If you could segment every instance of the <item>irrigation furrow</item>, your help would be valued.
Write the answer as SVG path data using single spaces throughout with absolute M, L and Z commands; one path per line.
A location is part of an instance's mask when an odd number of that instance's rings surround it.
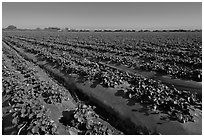
M 34 61 L 31 59 L 30 59 L 28 60 L 29 59 L 24 57 L 26 57 L 24 53 L 24 56 L 22 56 L 22 52 L 21 54 L 17 49 L 14 49 L 16 48 L 10 45 L 8 45 L 11 49 L 15 50 L 17 53 L 14 53 L 15 52 L 13 51 L 12 50 L 13 54 L 12 52 L 11 55 L 12 57 L 13 55 L 14 54 L 15 54 L 19 56 L 19 54 L 21 58 L 22 57 L 28 61 L 31 62 L 31 60 L 32 60 L 33 63 Z M 110 126 L 107 122 L 103 121 L 107 118 L 104 118 L 104 120 L 101 120 L 100 116 L 98 120 L 101 121 L 101 122 L 106 124 L 112 131 L 112 129 L 116 130 L 114 131 L 116 134 L 122 134 L 120 133 L 122 132 L 118 131 L 115 129 L 110 127 Z M 78 105 L 82 104 L 83 105 L 82 103 L 83 103 L 86 101 L 82 102 L 79 101 L 81 100 L 77 100 L 78 102 L 77 103 Z M 62 81 L 61 81 L 57 79 L 53 79 L 55 80 L 61 84 L 63 85 Z M 8 46 L 6 45 L 5 44 L 3 48 L 5 49 L 5 46 Z M 4 50 L 5 52 L 8 51 L 8 48 L 7 50 Z M 37 64 L 34 65 L 39 66 Z M 9 51 L 10 53 L 12 51 Z M 55 110 L 56 112 L 58 111 L 56 110 Z M 19 128 L 22 129 L 22 128 L 23 127 Z M 88 106 L 89 104 L 86 105 Z M 58 120 L 60 119 L 55 119 Z M 86 102 L 87 103 L 89 102 Z M 54 114 L 54 111 L 53 112 Z

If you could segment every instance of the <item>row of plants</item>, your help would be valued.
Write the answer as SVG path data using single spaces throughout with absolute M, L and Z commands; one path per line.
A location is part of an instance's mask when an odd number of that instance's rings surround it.
M 156 71 L 160 73 L 170 75 L 174 78 L 191 79 L 197 81 L 201 81 L 202 79 L 201 67 L 202 67 L 201 53 L 200 42 L 198 45 L 194 44 L 195 48 L 193 49 L 192 47 L 188 48 L 179 45 L 180 49 L 174 49 L 176 47 L 173 44 L 172 47 L 168 45 L 160 45 L 150 42 L 149 44 L 145 41 L 140 41 L 136 43 L 136 47 L 134 46 L 125 45 L 118 49 L 117 46 L 104 46 L 92 44 L 87 44 L 86 42 L 72 43 L 64 43 L 61 41 L 55 41 L 54 39 L 42 42 L 37 40 L 22 38 L 20 39 L 35 43 L 40 43 L 44 45 L 50 46 L 54 48 L 73 52 L 77 52 L 84 56 L 85 56 L 84 51 L 86 52 L 86 55 L 90 56 L 90 51 L 92 53 L 91 58 L 96 58 L 102 61 L 110 61 L 114 63 L 118 63 L 122 65 L 126 65 L 135 67 L 137 69 L 141 69 L 149 71 L 151 70 Z M 170 48 L 174 47 L 173 50 Z M 88 52 L 89 54 L 87 54 L 87 50 Z M 136 62 L 135 59 L 133 59 L 136 58 Z
M 21 72 L 20 73 L 24 76 L 24 80 L 20 79 L 20 78 L 16 73 L 15 71 L 13 72 L 7 67 L 4 66 L 2 70 L 3 74 L 2 76 L 3 90 L 3 94 L 11 95 L 10 96 L 9 104 L 11 105 L 11 110 L 8 112 L 12 114 L 12 122 L 13 124 L 18 130 L 17 134 L 41 134 L 39 135 L 46 134 L 57 134 L 57 127 L 56 123 L 52 120 L 48 114 L 48 110 L 39 98 L 40 98 L 39 94 L 43 91 L 41 90 L 35 90 L 35 87 L 40 85 L 39 80 L 34 77 L 35 72 L 29 69 L 28 70 L 28 66 L 25 66 L 24 62 L 22 62 L 15 57 L 15 59 L 12 59 L 12 66 L 16 66 L 16 70 Z M 35 80 L 29 80 L 32 76 Z M 2 53 L 5 54 L 5 52 Z M 33 83 L 30 82 L 32 81 Z
M 140 79 L 135 77 L 133 81 L 131 80 L 134 84 L 132 85 L 128 88 L 124 90 L 124 93 L 128 99 L 135 100 L 139 103 L 146 105 L 148 109 L 149 109 L 155 113 L 163 112 L 163 113 L 167 114 L 167 119 L 172 120 L 176 120 L 182 123 L 185 123 L 190 121 L 192 122 L 194 121 L 194 117 L 192 112 L 196 109 L 202 109 L 202 103 L 200 99 L 198 98 L 196 94 L 192 94 L 191 92 L 187 91 L 180 91 L 175 88 L 170 88 L 160 83 L 156 83 L 155 81 L 148 79 Z
M 79 49 L 83 52 L 85 50 L 92 51 L 98 54 L 104 52 L 98 59 L 103 60 L 107 60 L 135 67 L 136 68 L 147 70 L 147 71 L 152 70 L 162 73 L 170 75 L 174 78 L 178 78 L 191 79 L 197 81 L 202 81 L 202 75 L 201 71 L 202 61 L 201 47 L 202 43 L 201 38 L 199 33 L 183 34 L 174 34 L 163 36 L 165 34 L 155 35 L 149 35 L 141 37 L 137 35 L 133 36 L 125 35 L 111 36 L 112 40 L 108 38 L 105 34 L 97 36 L 99 34 L 94 34 L 88 37 L 88 39 L 86 35 L 73 37 L 72 35 L 65 36 L 64 34 L 54 34 L 56 33 L 48 34 L 41 34 L 43 38 L 38 37 L 33 33 L 29 33 L 26 37 L 24 34 L 22 39 L 30 41 L 45 43 L 45 45 L 52 45 L 60 49 L 65 49 L 70 46 Z M 134 61 L 133 57 L 136 57 L 138 61 Z M 94 57 L 95 55 L 91 56 Z
M 46 104 L 51 104 L 55 105 L 57 103 L 62 103 L 62 100 L 66 100 L 66 96 L 64 96 L 63 92 L 52 85 L 47 81 L 43 81 L 38 78 L 35 74 L 36 72 L 26 64 L 27 63 L 16 56 L 7 49 L 3 48 L 3 54 L 8 56 L 16 70 L 22 74 L 24 78 L 20 80 L 15 77 L 14 79 L 6 72 L 10 71 L 8 68 L 4 67 L 3 72 L 3 91 L 11 95 L 11 100 L 9 101 L 12 107 L 10 111 L 13 116 L 13 124 L 19 129 L 18 134 L 59 134 L 57 129 L 58 127 L 56 123 L 50 118 L 49 114 L 50 109 L 46 107 L 45 108 Z M 67 127 L 67 132 L 70 134 L 98 134 L 96 135 L 105 134 L 109 135 L 112 134 L 122 134 L 122 132 L 116 130 L 112 127 L 106 125 L 99 117 L 94 111 L 91 106 L 88 106 L 78 102 L 78 106 L 73 111 L 73 116 L 67 124 L 70 124 Z M 82 127 L 86 123 L 86 128 Z M 81 121 L 82 117 L 85 120 Z M 74 129 L 74 131 L 71 130 Z
M 102 85 L 106 87 L 114 87 L 123 83 L 123 81 L 127 81 L 130 85 L 131 83 L 130 89 L 128 89 L 126 93 L 129 98 L 135 100 L 135 101 L 144 105 L 147 105 L 149 108 L 159 112 L 163 112 L 167 114 L 172 120 L 176 120 L 180 122 L 185 123 L 183 122 L 193 121 L 193 117 L 190 113 L 192 106 L 193 108 L 197 107 L 201 110 L 201 100 L 199 100 L 195 94 L 191 93 L 188 91 L 180 91 L 174 88 L 170 88 L 158 81 L 156 81 L 142 77 L 137 76 L 132 74 L 126 73 L 121 72 L 109 67 L 98 64 L 99 68 L 98 67 L 99 71 L 96 71 L 96 73 L 89 75 L 90 70 L 86 73 L 87 69 L 82 68 L 84 69 L 79 70 L 78 66 L 77 68 L 77 63 L 72 63 L 73 64 L 72 69 L 68 68 L 72 65 L 67 65 L 65 68 L 67 72 L 73 72 L 73 69 L 75 69 L 74 73 L 81 75 L 81 71 L 86 71 L 82 73 L 84 74 L 88 74 L 86 76 L 90 79 L 95 78 L 95 80 L 99 80 Z M 70 61 L 58 56 L 58 60 L 57 58 L 55 58 L 54 54 L 49 54 L 56 62 L 59 60 L 64 60 L 64 63 L 60 65 L 62 66 L 70 63 L 65 63 Z M 37 49 L 37 46 L 35 46 L 29 45 L 28 48 L 33 49 Z M 90 66 L 88 70 L 93 69 Z M 43 50 L 41 47 L 41 52 L 46 50 Z M 48 54 L 44 54 L 45 57 Z M 172 115 L 176 115 L 172 117 Z

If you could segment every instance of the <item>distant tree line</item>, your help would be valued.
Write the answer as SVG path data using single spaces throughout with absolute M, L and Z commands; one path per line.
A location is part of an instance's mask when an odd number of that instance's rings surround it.
M 155 30 L 151 31 L 146 29 L 145 30 L 141 30 L 137 31 L 135 30 L 131 30 L 115 29 L 117 30 L 106 29 L 102 30 L 102 29 L 93 30 L 83 29 L 72 29 L 68 28 L 62 29 L 58 27 L 49 27 L 42 29 L 38 27 L 39 28 L 33 29 L 19 29 L 15 26 L 14 25 L 10 25 L 6 28 L 3 28 L 3 30 L 19 30 L 26 31 L 24 30 L 40 31 L 59 31 L 74 32 L 92 32 L 90 31 L 97 32 L 202 32 L 202 30 L 201 29 L 189 30 L 182 29 L 166 30 Z
M 44 30 L 53 31 L 59 31 L 61 29 L 57 27 L 47 27 L 49 28 L 44 28 Z
M 85 29 L 81 29 L 79 30 L 75 29 L 65 28 L 65 31 L 70 32 L 90 32 L 90 30 Z
M 153 30 L 153 32 L 202 32 L 201 28 L 199 31 L 199 29 L 191 30 L 177 29 L 173 30 Z
M 124 30 L 120 29 L 116 30 L 104 29 L 106 30 L 94 30 L 94 32 L 136 32 L 136 30 Z

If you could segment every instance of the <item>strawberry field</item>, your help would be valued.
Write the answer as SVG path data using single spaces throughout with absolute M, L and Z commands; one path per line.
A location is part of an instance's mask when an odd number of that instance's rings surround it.
M 174 33 L 151 32 L 145 33 L 116 33 L 94 32 L 59 32 L 37 31 L 4 31 L 2 39 L 2 86 L 3 134 L 58 134 L 85 135 L 89 134 L 93 135 L 107 134 L 105 135 L 118 134 L 202 134 L 202 44 L 202 35 L 200 32 Z

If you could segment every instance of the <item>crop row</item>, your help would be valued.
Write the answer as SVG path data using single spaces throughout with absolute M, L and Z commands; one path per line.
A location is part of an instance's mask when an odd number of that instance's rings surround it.
M 19 48 L 24 48 L 28 51 L 35 53 L 41 53 L 37 55 L 39 55 L 48 61 L 51 60 L 55 63 L 58 64 L 60 69 L 68 73 L 76 73 L 81 76 L 88 78 L 89 80 L 93 79 L 94 80 L 99 80 L 103 86 L 109 87 L 120 85 L 123 81 L 127 81 L 131 86 L 124 91 L 128 99 L 132 99 L 142 104 L 147 104 L 148 108 L 153 111 L 158 112 L 163 112 L 168 114 L 169 119 L 177 120 L 180 122 L 184 122 L 193 121 L 193 117 L 190 112 L 192 109 L 192 107 L 201 107 L 200 101 L 195 95 L 187 91 L 180 91 L 174 88 L 170 88 L 165 85 L 160 83 L 160 82 L 130 74 L 118 71 L 113 69 L 96 63 L 95 67 L 85 65 L 88 63 L 83 62 L 83 67 L 78 65 L 76 62 L 72 62 L 75 58 L 67 60 L 67 59 L 62 57 L 63 55 L 56 52 L 52 53 L 48 48 L 44 48 L 41 46 L 34 45 L 26 43 L 23 44 L 22 41 L 13 41 L 10 39 L 6 39 L 13 42 L 14 46 L 21 47 Z M 86 58 L 85 61 L 90 62 Z M 95 70 L 97 67 L 98 71 Z
M 25 76 L 24 81 L 20 81 L 14 73 L 4 66 L 2 71 L 3 73 L 3 93 L 10 95 L 11 95 L 10 103 L 12 107 L 11 111 L 10 109 L 10 113 L 12 113 L 13 118 L 12 123 L 19 129 L 18 134 L 21 134 L 21 130 L 25 129 L 26 129 L 26 131 L 24 130 L 24 134 L 56 134 L 56 131 L 57 127 L 53 120 L 47 115 L 47 109 L 43 103 L 39 101 L 38 96 L 39 98 L 39 92 L 42 92 L 42 90 L 37 90 L 40 85 L 39 81 L 38 81 L 34 75 L 35 71 L 28 69 L 28 68 L 24 63 L 19 60 L 13 58 L 12 61 L 16 66 L 16 70 L 18 71 Z
M 66 101 L 67 99 L 63 91 L 53 86 L 47 81 L 43 81 L 38 78 L 35 74 L 36 72 L 26 64 L 27 63 L 16 56 L 7 49 L 3 48 L 3 54 L 7 56 L 11 60 L 12 64 L 15 68 L 23 77 L 23 81 L 19 80 L 15 72 L 16 71 L 12 72 L 7 66 L 3 65 L 3 93 L 6 94 L 11 95 L 10 103 L 12 107 L 10 111 L 13 116 L 13 123 L 19 130 L 18 134 L 59 134 L 57 130 L 57 124 L 50 118 L 47 107 L 44 106 L 47 104 L 51 104 L 62 103 L 62 100 Z M 72 109 L 72 116 L 69 121 L 63 120 L 62 123 L 65 123 L 66 128 L 69 134 L 114 134 L 115 132 L 101 121 L 99 120 L 99 116 L 95 113 L 92 107 L 84 104 L 79 104 L 74 111 Z
M 191 79 L 197 81 L 201 81 L 202 77 L 201 68 L 202 64 L 201 55 L 201 47 L 198 39 L 192 41 L 192 40 L 184 45 L 184 43 L 177 43 L 173 42 L 175 40 L 168 40 L 173 41 L 169 44 L 165 43 L 160 44 L 153 42 L 141 40 L 134 44 L 116 45 L 112 44 L 106 44 L 106 45 L 98 43 L 92 43 L 85 41 L 79 40 L 78 42 L 74 41 L 68 41 L 57 36 L 51 38 L 53 39 L 45 38 L 43 43 L 41 39 L 33 38 L 28 38 L 22 37 L 19 39 L 29 41 L 35 43 L 40 43 L 44 45 L 48 45 L 58 49 L 69 51 L 73 51 L 77 52 L 83 56 L 87 56 L 93 58 L 99 59 L 101 61 L 109 61 L 120 64 L 129 66 L 129 67 L 133 66 L 137 69 L 150 70 L 156 71 L 160 73 L 171 75 L 174 78 L 178 78 Z

